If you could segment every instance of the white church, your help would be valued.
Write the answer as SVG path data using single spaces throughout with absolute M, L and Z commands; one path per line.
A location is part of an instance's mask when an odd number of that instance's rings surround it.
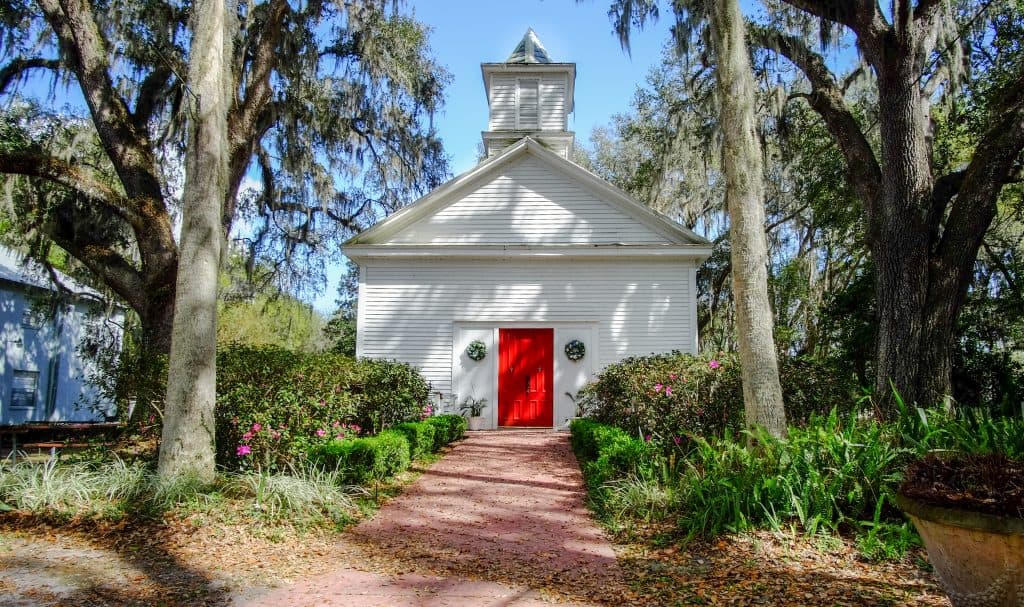
M 677 223 L 650 210 L 620 190 L 571 161 L 575 133 L 568 130 L 568 118 L 573 109 L 576 64 L 553 62 L 531 29 L 505 62 L 480 65 L 490 113 L 488 130 L 482 133 L 486 160 L 345 243 L 343 252 L 360 266 L 357 356 L 394 359 L 415 365 L 446 400 L 457 405 L 469 398 L 486 398 L 485 427 L 560 427 L 575 414 L 573 395 L 601 369 L 624 358 L 676 350 L 697 352 L 696 269 L 711 253 L 711 243 Z

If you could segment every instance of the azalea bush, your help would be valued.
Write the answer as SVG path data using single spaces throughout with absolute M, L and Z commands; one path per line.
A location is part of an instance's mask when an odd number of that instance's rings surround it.
M 608 367 L 580 393 L 594 419 L 646 437 L 666 447 L 677 446 L 689 436 L 721 436 L 726 430 L 739 431 L 743 426 L 743 400 L 740 367 L 736 355 L 698 356 L 674 352 L 669 354 L 629 358 Z M 857 407 L 857 387 L 852 373 L 836 362 L 801 357 L 781 359 L 780 373 L 789 421 L 803 426 L 813 413 L 825 414 L 834 408 L 844 413 Z
M 218 400 L 216 412 L 217 453 L 218 463 L 229 468 L 283 469 L 302 462 L 313 448 L 333 441 L 374 434 L 399 423 L 418 420 L 430 414 L 429 383 L 410 365 L 391 361 L 356 359 L 338 354 L 305 354 L 272 347 L 232 346 L 218 351 Z
M 688 434 L 706 435 L 721 434 L 724 429 L 742 425 L 742 392 L 740 386 L 738 366 L 733 357 L 700 357 L 676 353 L 629 358 L 606 368 L 595 381 L 584 388 L 581 395 L 589 404 L 591 415 L 597 421 L 618 427 L 634 435 L 650 436 L 656 442 L 667 444 L 682 440 Z

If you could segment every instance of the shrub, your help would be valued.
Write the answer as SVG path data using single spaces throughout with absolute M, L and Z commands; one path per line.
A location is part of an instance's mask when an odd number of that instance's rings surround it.
M 376 480 L 383 480 L 407 469 L 410 463 L 410 454 L 409 443 L 404 434 L 395 430 L 387 430 L 376 436 L 350 439 L 335 439 L 313 448 L 310 458 L 325 468 L 337 470 L 345 481 L 362 484 Z
M 603 496 L 603 490 L 608 483 L 629 477 L 644 479 L 653 479 L 655 469 L 659 464 L 657 455 L 648 442 L 628 435 L 621 429 L 597 423 L 587 419 L 575 419 L 571 425 L 571 442 L 581 466 L 587 486 L 597 497 L 595 504 L 600 506 Z
M 463 437 L 468 427 L 468 422 L 462 416 L 453 414 L 447 414 L 427 418 L 425 421 L 433 426 L 435 431 L 434 440 L 434 450 L 436 451 L 448 444 Z
M 736 356 L 702 357 L 675 352 L 668 354 L 629 358 L 606 368 L 595 381 L 584 388 L 581 395 L 592 409 L 594 419 L 633 432 L 649 434 L 664 446 L 672 447 L 689 435 L 720 436 L 727 430 L 739 431 L 743 425 L 743 399 L 739 364 Z M 845 413 L 856 406 L 856 385 L 853 375 L 836 362 L 799 357 L 780 360 L 780 371 L 787 410 L 791 423 L 802 425 L 815 413 L 827 414 L 834 407 Z
M 302 354 L 275 347 L 229 346 L 218 351 L 218 397 L 216 420 L 218 463 L 231 468 L 285 469 L 304 457 L 315 445 L 373 433 L 397 423 L 419 419 L 428 405 L 429 385 L 416 370 L 405 364 L 390 361 L 358 360 L 338 354 Z
M 393 427 L 393 430 L 403 433 L 410 444 L 410 455 L 412 459 L 416 459 L 426 454 L 431 453 L 434 449 L 435 425 L 425 422 L 404 422 Z

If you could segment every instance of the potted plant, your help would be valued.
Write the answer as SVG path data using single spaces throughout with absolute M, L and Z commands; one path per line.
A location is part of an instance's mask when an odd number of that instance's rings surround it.
M 467 397 L 460 406 L 460 410 L 468 419 L 468 430 L 482 430 L 484 426 L 484 420 L 482 413 L 487 404 L 487 399 L 483 398 L 479 398 Z
M 908 468 L 897 496 L 897 503 L 913 522 L 922 538 L 931 561 L 954 607 L 983 605 L 995 607 L 1024 605 L 1024 460 L 1015 460 L 1001 454 L 988 455 L 967 455 L 945 458 L 932 455 L 914 463 Z

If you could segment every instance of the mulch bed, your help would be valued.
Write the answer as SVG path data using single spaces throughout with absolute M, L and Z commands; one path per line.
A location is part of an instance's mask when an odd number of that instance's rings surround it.
M 1024 461 L 1011 459 L 1003 455 L 979 455 L 945 458 L 933 455 L 915 463 L 908 468 L 900 492 L 907 496 L 931 505 L 1011 517 L 1024 518 Z

